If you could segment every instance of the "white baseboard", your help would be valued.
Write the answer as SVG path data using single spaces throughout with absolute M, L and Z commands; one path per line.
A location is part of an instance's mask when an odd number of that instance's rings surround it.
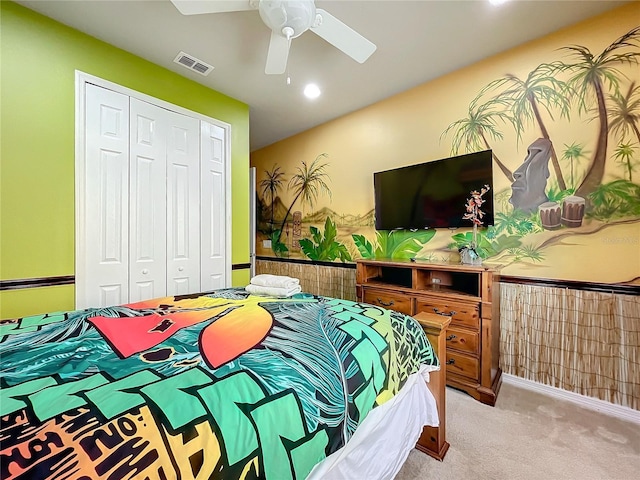
M 588 409 L 595 410 L 601 413 L 619 418 L 623 420 L 635 423 L 640 424 L 640 411 L 594 398 L 575 393 L 508 374 L 503 374 L 502 378 L 504 382 L 523 388 L 535 391 L 539 393 L 569 401 Z

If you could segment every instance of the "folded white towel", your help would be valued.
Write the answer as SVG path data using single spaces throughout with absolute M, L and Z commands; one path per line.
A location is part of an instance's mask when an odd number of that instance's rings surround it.
M 290 297 L 297 293 L 301 293 L 301 287 L 297 285 L 291 288 L 269 287 L 250 284 L 245 287 L 246 291 L 252 294 L 269 296 L 281 298 L 285 298 Z
M 273 287 L 289 289 L 299 285 L 300 282 L 299 279 L 286 276 L 281 276 L 269 274 L 262 274 L 252 277 L 250 284 L 266 287 Z

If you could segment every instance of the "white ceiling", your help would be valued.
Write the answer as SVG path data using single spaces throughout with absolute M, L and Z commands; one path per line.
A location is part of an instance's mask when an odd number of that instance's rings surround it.
M 183 16 L 169 0 L 132 0 L 120 1 L 88 0 L 42 0 L 16 2 L 31 9 L 250 105 L 250 147 L 252 151 L 351 112 L 480 60 L 628 2 L 607 0 L 514 0 L 496 7 L 487 0 L 368 0 L 316 1 L 316 6 L 329 12 L 377 45 L 377 51 L 363 64 L 359 64 L 310 31 L 293 40 L 288 62 L 291 85 L 286 84 L 286 75 L 265 75 L 264 69 L 270 33 L 256 10 L 230 13 Z M 175 64 L 173 60 L 181 50 L 215 67 L 206 77 Z M 301 93 L 307 82 L 315 82 L 324 93 L 320 98 L 310 102 Z

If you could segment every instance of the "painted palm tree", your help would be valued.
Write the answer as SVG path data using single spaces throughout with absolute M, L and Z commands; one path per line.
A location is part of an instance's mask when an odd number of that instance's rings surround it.
M 565 149 L 561 158 L 570 162 L 570 180 L 571 188 L 575 189 L 576 185 L 575 183 L 574 168 L 574 164 L 586 158 L 586 157 L 589 152 L 584 150 L 584 145 L 578 144 L 574 142 L 570 145 L 564 145 Z
M 566 71 L 571 75 L 567 82 L 576 94 L 580 112 L 586 112 L 594 96 L 596 101 L 599 124 L 598 137 L 592 160 L 585 177 L 575 194 L 585 198 L 601 184 L 605 168 L 607 152 L 609 128 L 607 110 L 605 98 L 605 86 L 617 92 L 619 85 L 619 79 L 623 74 L 616 68 L 622 65 L 637 65 L 640 52 L 640 27 L 636 27 L 619 38 L 606 48 L 599 55 L 595 55 L 586 47 L 578 45 L 563 47 L 575 61 L 571 63 L 556 62 L 554 66 L 560 71 Z M 623 51 L 628 49 L 638 49 L 635 51 Z
M 497 129 L 497 121 L 513 124 L 513 119 L 503 110 L 504 102 L 499 99 L 494 99 L 486 103 L 478 105 L 480 94 L 470 103 L 467 117 L 456 121 L 450 124 L 441 135 L 441 139 L 447 135 L 450 131 L 454 131 L 451 151 L 453 155 L 457 155 L 464 146 L 464 152 L 471 152 L 491 149 L 494 160 L 500 169 L 510 182 L 514 182 L 513 173 L 499 159 L 491 147 L 487 137 L 495 141 L 504 139 L 504 135 Z
M 635 149 L 631 144 L 619 144 L 614 153 L 614 157 L 616 161 L 623 165 L 623 167 L 627 170 L 629 182 L 633 182 L 632 177 L 632 173 L 635 169 L 635 164 L 634 166 L 633 160 Z
M 609 96 L 610 100 L 609 117 L 611 121 L 610 126 L 610 131 L 618 135 L 622 138 L 627 137 L 632 131 L 640 144 L 640 130 L 638 125 L 640 122 L 640 86 L 636 86 L 634 81 L 632 82 L 625 96 L 618 92 Z
M 266 198 L 268 193 L 270 200 L 270 223 L 271 229 L 273 229 L 274 217 L 274 201 L 277 193 L 281 188 L 284 182 L 284 173 L 276 163 L 271 170 L 266 170 L 265 173 L 267 178 L 261 181 L 260 184 L 262 191 L 263 198 Z
M 303 202 L 312 206 L 320 193 L 324 192 L 331 196 L 331 192 L 325 181 L 328 177 L 325 170 L 328 164 L 322 161 L 326 158 L 328 154 L 324 153 L 317 156 L 315 160 L 309 165 L 304 161 L 302 161 L 302 167 L 297 167 L 297 173 L 292 176 L 288 184 L 288 188 L 294 191 L 294 198 L 285 215 L 279 230 L 277 241 L 279 242 L 280 238 L 288 217 L 295 203 L 301 198 Z
M 497 98 L 504 101 L 512 116 L 519 139 L 525 126 L 533 120 L 537 123 L 544 138 L 551 142 L 551 158 L 554 171 L 561 190 L 566 190 L 566 185 L 556 152 L 541 114 L 542 107 L 553 120 L 552 108 L 559 110 L 561 116 L 569 119 L 570 102 L 566 95 L 567 85 L 553 75 L 555 68 L 547 64 L 542 64 L 528 74 L 527 78 L 523 80 L 512 74 L 507 74 L 503 77 L 490 83 L 484 90 L 497 89 L 504 89 Z

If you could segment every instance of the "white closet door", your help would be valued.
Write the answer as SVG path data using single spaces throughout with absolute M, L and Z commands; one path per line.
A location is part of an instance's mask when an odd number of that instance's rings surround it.
M 166 110 L 131 97 L 131 125 L 130 136 L 131 140 L 130 165 L 130 235 L 129 240 L 130 262 L 129 273 L 130 277 L 129 302 L 134 302 L 166 295 L 166 243 L 167 232 L 166 225 L 166 207 L 167 131 Z
M 201 120 L 201 213 L 201 289 L 205 291 L 226 287 L 226 256 L 231 254 L 226 251 L 226 228 L 231 228 L 226 223 L 225 166 L 226 145 L 225 132 L 223 128 Z
M 199 120 L 172 112 L 167 112 L 168 124 L 167 155 L 167 295 L 173 295 L 193 293 L 200 291 L 200 187 L 199 183 L 200 137 Z
M 82 73 L 77 91 L 78 115 L 76 145 L 76 233 L 76 307 L 81 308 L 117 305 L 170 295 L 186 294 L 226 287 L 230 271 L 229 201 L 226 190 L 230 179 L 227 171 L 229 150 L 227 143 L 230 130 L 200 119 L 199 115 L 162 102 L 111 84 L 101 86 L 101 80 L 93 77 L 88 81 Z
M 80 281 L 77 285 L 77 308 L 114 305 L 126 302 L 128 298 L 128 261 L 129 159 L 129 97 L 118 93 L 88 84 L 85 95 L 85 122 L 84 173 L 79 175 L 80 187 L 84 192 L 85 200 L 77 213 L 81 223 L 78 241 L 83 243 L 84 253 L 77 266 Z

